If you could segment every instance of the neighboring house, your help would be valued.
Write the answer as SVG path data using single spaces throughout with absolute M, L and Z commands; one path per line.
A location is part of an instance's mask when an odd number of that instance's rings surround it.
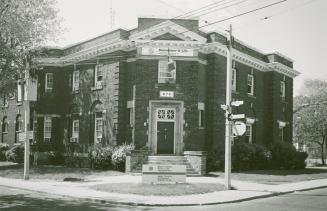
M 216 147 L 223 147 L 225 139 L 225 121 L 224 112 L 219 106 L 225 103 L 226 71 L 226 37 L 216 32 L 205 33 L 199 30 L 198 20 L 188 19 L 174 19 L 138 18 L 138 28 L 131 30 L 119 29 L 84 42 L 60 49 L 56 48 L 45 48 L 39 51 L 40 55 L 33 58 L 34 74 L 38 79 L 38 101 L 31 104 L 31 124 L 35 134 L 34 143 L 42 150 L 63 150 L 72 146 L 83 151 L 96 144 L 107 145 L 115 145 L 125 143 L 134 143 L 137 149 L 148 149 L 151 155 L 183 155 L 184 151 L 208 151 Z M 293 69 L 293 61 L 278 53 L 265 54 L 235 39 L 233 46 L 233 65 L 232 83 L 234 100 L 243 100 L 245 104 L 234 110 L 234 113 L 245 113 L 247 129 L 245 136 L 236 139 L 266 145 L 277 140 L 292 142 L 293 78 L 299 73 Z M 2 121 L 1 142 L 14 143 L 16 131 L 14 125 L 21 120 L 23 112 L 17 98 L 8 100 L 9 105 L 1 108 L 0 117 Z

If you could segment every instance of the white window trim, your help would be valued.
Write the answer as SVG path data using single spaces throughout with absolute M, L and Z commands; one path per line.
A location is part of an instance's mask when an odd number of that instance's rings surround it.
M 246 132 L 249 127 L 250 131 L 249 129 L 249 135 L 247 134 L 245 135 L 249 137 L 248 140 L 249 140 L 249 144 L 252 144 L 253 142 L 253 124 L 247 123 L 246 126 Z
M 175 83 L 176 81 L 176 61 L 173 61 L 175 66 L 175 70 L 171 72 L 172 76 L 173 77 L 163 77 L 162 78 L 161 73 L 167 73 L 168 71 L 168 60 L 159 60 L 158 65 L 158 83 Z M 166 79 L 171 79 L 175 82 L 167 82 Z
M 17 86 L 17 102 L 19 103 L 23 101 L 23 91 L 22 84 L 18 83 Z
M 205 113 L 205 104 L 202 102 L 198 102 L 198 119 L 199 119 L 198 123 L 199 129 L 204 129 L 205 127 L 205 115 L 204 117 Z M 203 125 L 201 125 L 202 120 L 204 120 L 203 123 Z M 204 114 L 202 115 L 201 116 L 201 111 Z
M 249 86 L 249 79 L 251 79 L 251 87 L 250 94 L 248 91 L 248 94 L 253 96 L 254 94 L 254 75 L 252 74 L 248 74 L 247 79 L 247 86 Z
M 278 121 L 279 131 L 278 132 L 278 136 L 281 137 L 281 142 L 282 142 L 286 141 L 284 140 L 285 138 L 285 132 L 284 134 L 285 130 L 284 132 L 286 126 L 286 122 L 280 121 Z M 282 133 L 280 136 L 280 132 L 282 132 Z
M 49 115 L 45 115 L 44 118 L 44 130 L 43 132 L 44 136 L 43 140 L 44 138 L 44 142 L 50 142 L 52 137 L 52 117 Z M 46 132 L 46 128 L 50 128 L 50 132 Z M 46 124 L 48 123 L 49 125 Z
M 98 141 L 98 138 L 102 139 L 103 137 L 103 117 L 95 117 L 94 132 L 95 143 L 100 143 L 100 141 Z M 101 120 L 101 126 L 102 124 L 101 132 L 99 131 L 101 130 L 97 130 L 97 124 L 98 120 Z M 101 134 L 101 136 L 98 136 L 98 132 L 100 132 Z
M 72 133 L 71 142 L 79 142 L 79 127 L 80 129 L 79 124 L 79 120 L 73 120 L 72 125 Z M 77 131 L 75 131 L 75 127 L 77 123 Z
M 102 77 L 102 79 L 100 80 L 98 80 L 98 73 L 100 69 L 101 67 L 102 68 L 103 65 L 98 64 L 95 66 L 94 73 L 94 88 L 99 89 L 103 88 L 102 87 L 103 81 L 103 70 L 101 69 Z
M 1 126 L 2 130 L 3 135 L 4 134 L 7 134 L 9 129 L 9 122 L 8 117 L 4 118 L 3 118 Z
M 76 71 L 73 71 L 72 86 L 72 90 L 75 91 L 79 91 L 79 86 L 80 76 L 80 72 L 78 70 L 74 70 Z
M 286 85 L 285 81 L 281 81 L 280 84 L 280 94 L 281 100 L 285 100 L 285 97 Z
M 53 87 L 54 83 L 53 85 L 54 80 L 54 76 L 53 73 L 46 73 L 45 80 L 45 91 L 48 92 L 52 92 L 53 91 Z M 52 78 L 52 87 L 49 87 L 48 81 L 48 77 L 51 76 Z

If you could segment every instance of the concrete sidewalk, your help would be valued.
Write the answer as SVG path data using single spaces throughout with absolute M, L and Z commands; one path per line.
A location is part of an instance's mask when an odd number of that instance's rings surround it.
M 19 179 L 11 179 L 0 177 L 0 186 L 4 186 L 46 193 L 92 200 L 113 203 L 137 205 L 158 206 L 198 205 L 215 204 L 236 202 L 288 193 L 296 191 L 327 187 L 327 179 L 314 180 L 301 182 L 278 185 L 269 185 L 232 180 L 232 184 L 237 190 L 220 191 L 202 194 L 198 194 L 181 196 L 146 196 L 131 194 L 126 194 L 112 193 L 94 190 L 89 187 L 100 184 L 117 183 L 141 183 L 141 176 L 122 175 L 124 176 L 115 176 L 100 178 L 93 178 L 87 182 L 68 182 L 40 181 L 34 180 L 26 181 Z M 224 180 L 220 178 L 206 177 L 187 177 L 187 183 L 219 183 L 223 184 Z

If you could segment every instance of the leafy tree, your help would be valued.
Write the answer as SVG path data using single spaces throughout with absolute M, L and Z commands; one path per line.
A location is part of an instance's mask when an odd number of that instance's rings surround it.
M 315 80 L 307 80 L 301 95 L 294 98 L 294 137 L 297 142 L 306 144 L 310 146 L 318 146 L 320 149 L 321 160 L 323 165 L 325 165 L 326 154 L 325 150 L 327 145 L 327 81 L 317 79 Z
M 58 34 L 62 29 L 60 25 L 61 18 L 58 18 L 58 11 L 56 8 L 56 0 L 25 0 L 21 1 L 15 0 L 0 0 L 0 76 L 0 94 L 9 92 L 14 89 L 17 78 L 24 68 L 25 59 L 30 50 L 36 48 L 41 45 L 43 45 L 48 41 L 54 41 Z

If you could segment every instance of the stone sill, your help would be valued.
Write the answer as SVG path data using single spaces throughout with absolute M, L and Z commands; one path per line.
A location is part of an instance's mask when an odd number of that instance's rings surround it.
M 248 95 L 248 97 L 255 99 L 256 99 L 256 96 L 250 94 L 246 94 Z
M 103 86 L 99 87 L 92 87 L 91 90 L 94 91 L 102 90 L 103 88 Z
M 20 106 L 24 103 L 21 102 L 18 102 L 17 101 L 16 106 Z

